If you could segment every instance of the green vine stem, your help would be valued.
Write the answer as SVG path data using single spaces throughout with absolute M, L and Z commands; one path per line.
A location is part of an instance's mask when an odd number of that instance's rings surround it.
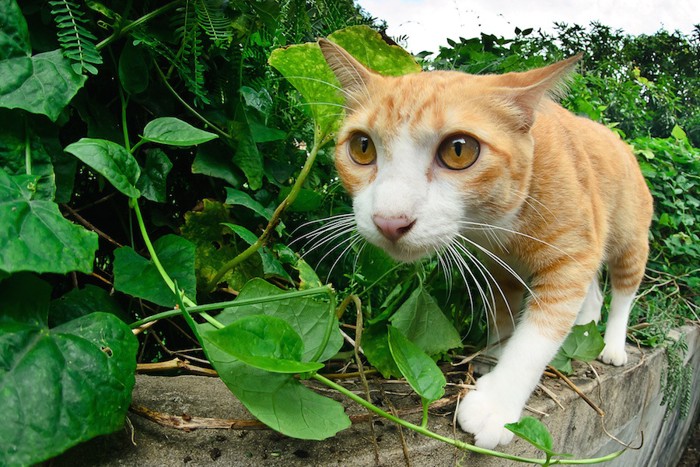
M 264 303 L 285 299 L 289 299 L 322 294 L 333 292 L 330 284 L 325 286 L 303 290 L 297 290 L 280 294 L 250 299 L 236 299 L 231 301 L 219 302 L 210 304 L 195 306 L 187 306 L 188 313 L 202 313 L 215 310 L 232 307 Z M 133 329 L 153 321 L 159 320 L 181 315 L 183 313 L 181 309 L 174 309 L 156 314 L 135 322 L 129 326 Z
M 25 169 L 27 175 L 32 175 L 32 153 L 31 148 L 30 129 L 26 117 L 24 118 L 25 134 Z
M 154 265 L 160 274 L 166 284 L 173 293 L 177 295 L 177 287 L 164 268 L 161 263 L 154 248 L 147 231 L 143 219 L 138 203 L 138 198 L 130 198 L 129 205 L 134 211 L 136 215 L 139 228 L 145 244 Z M 200 312 L 201 316 L 213 326 L 215 321 L 207 312 Z M 196 303 L 187 297 L 183 296 L 183 302 L 189 306 L 196 306 Z
M 261 247 L 265 245 L 270 235 L 274 229 L 280 222 L 282 213 L 295 201 L 313 165 L 319 150 L 328 140 L 327 136 L 321 137 L 319 136 L 315 138 L 314 144 L 308 155 L 305 163 L 300 173 L 291 190 L 282 202 L 278 205 L 263 232 L 254 243 L 245 250 L 222 266 L 207 285 L 206 290 L 210 291 L 214 290 L 217 285 L 226 273 L 258 251 Z
M 565 464 L 570 465 L 585 465 L 606 462 L 616 458 L 621 455 L 624 451 L 619 451 L 599 458 L 583 459 L 545 459 L 525 458 L 475 446 L 455 439 L 443 436 L 424 427 L 409 422 L 386 412 L 348 390 L 342 386 L 319 374 L 313 374 L 312 378 L 337 391 L 376 414 L 401 426 L 412 430 L 418 433 L 461 449 L 477 453 L 514 461 L 539 465 Z

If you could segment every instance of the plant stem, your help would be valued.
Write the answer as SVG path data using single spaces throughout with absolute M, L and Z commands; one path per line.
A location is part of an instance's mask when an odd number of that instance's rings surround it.
M 97 50 L 100 50 L 112 42 L 125 34 L 130 30 L 146 22 L 180 4 L 183 0 L 176 0 L 159 8 L 127 24 L 121 28 L 115 29 L 111 35 L 97 44 L 96 46 Z
M 186 102 L 169 83 L 167 78 L 160 69 L 156 63 L 154 63 L 154 67 L 164 85 L 173 95 L 188 111 L 221 136 L 230 141 L 233 137 L 212 123 L 203 116 Z
M 258 239 L 249 247 L 231 260 L 224 264 L 217 272 L 207 286 L 207 291 L 212 291 L 226 273 L 255 253 L 263 246 L 267 243 L 268 238 L 280 221 L 282 213 L 294 202 L 300 191 L 312 167 L 319 150 L 327 141 L 326 137 L 316 137 L 312 148 L 300 173 L 291 190 L 282 202 L 278 205 L 270 219 L 265 229 Z
M 129 205 L 133 208 L 136 215 L 140 231 L 149 254 L 154 265 L 160 274 L 165 283 L 174 294 L 178 294 L 178 290 L 174 282 L 167 273 L 162 265 L 150 240 L 138 203 L 138 198 L 131 198 Z M 205 312 L 201 312 L 201 315 L 206 321 L 215 326 L 220 325 L 215 319 Z M 183 294 L 182 301 L 188 306 L 195 306 L 197 304 Z
M 329 293 L 332 289 L 328 284 L 324 286 L 312 289 L 294 291 L 273 295 L 251 299 L 241 299 L 196 306 L 189 306 L 187 309 L 189 313 L 202 313 L 225 308 L 249 305 L 270 302 L 285 299 L 297 298 L 305 296 L 317 295 L 325 293 Z M 181 315 L 183 313 L 181 309 L 173 309 L 153 315 L 135 322 L 130 325 L 132 329 L 153 321 L 159 320 Z
M 24 120 L 25 132 L 25 169 L 27 175 L 32 175 L 32 161 L 31 140 L 29 134 L 29 126 L 25 116 Z
M 420 426 L 411 423 L 386 412 L 348 390 L 342 386 L 330 380 L 319 374 L 315 374 L 311 377 L 337 391 L 378 415 L 411 430 L 423 435 L 456 447 L 460 449 L 491 456 L 514 461 L 539 465 L 556 464 L 569 464 L 573 465 L 592 464 L 609 461 L 621 455 L 624 451 L 619 451 L 602 457 L 590 459 L 558 459 L 551 461 L 544 459 L 525 458 L 478 447 L 458 440 L 440 435 Z

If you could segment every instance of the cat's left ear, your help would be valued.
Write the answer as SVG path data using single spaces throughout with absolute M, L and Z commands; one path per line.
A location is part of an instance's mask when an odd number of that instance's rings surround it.
M 342 87 L 345 91 L 350 93 L 361 92 L 372 78 L 375 73 L 371 71 L 359 62 L 343 48 L 334 43 L 322 38 L 318 42 L 324 57 L 329 66 L 340 82 Z
M 535 112 L 541 100 L 547 96 L 557 98 L 565 93 L 568 81 L 583 55 L 580 53 L 572 57 L 545 67 L 519 73 L 509 73 L 502 76 L 504 86 L 508 88 L 511 98 L 523 113 L 524 129 L 528 130 L 534 124 Z

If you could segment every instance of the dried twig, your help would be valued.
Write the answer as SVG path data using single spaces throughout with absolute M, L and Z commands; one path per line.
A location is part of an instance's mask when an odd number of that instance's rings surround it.
M 218 374 L 215 370 L 201 367 L 190 364 L 187 360 L 183 360 L 179 358 L 175 358 L 169 361 L 154 363 L 141 363 L 137 364 L 137 372 L 142 373 L 155 373 L 166 372 L 174 370 L 184 370 L 194 375 L 207 376 L 218 376 Z
M 547 366 L 548 370 L 554 373 L 563 381 L 575 392 L 593 409 L 602 417 L 604 418 L 605 412 L 574 384 L 571 380 L 558 370 L 551 366 Z

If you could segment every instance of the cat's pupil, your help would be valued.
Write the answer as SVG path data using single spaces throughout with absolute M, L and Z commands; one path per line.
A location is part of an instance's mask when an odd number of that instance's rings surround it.
M 369 145 L 369 138 L 365 137 L 362 137 L 361 140 L 361 149 L 362 153 L 366 153 L 368 149 Z
M 457 157 L 460 157 L 462 152 L 462 146 L 463 142 L 459 140 L 455 140 L 457 141 L 454 141 L 453 146 L 454 151 Z

